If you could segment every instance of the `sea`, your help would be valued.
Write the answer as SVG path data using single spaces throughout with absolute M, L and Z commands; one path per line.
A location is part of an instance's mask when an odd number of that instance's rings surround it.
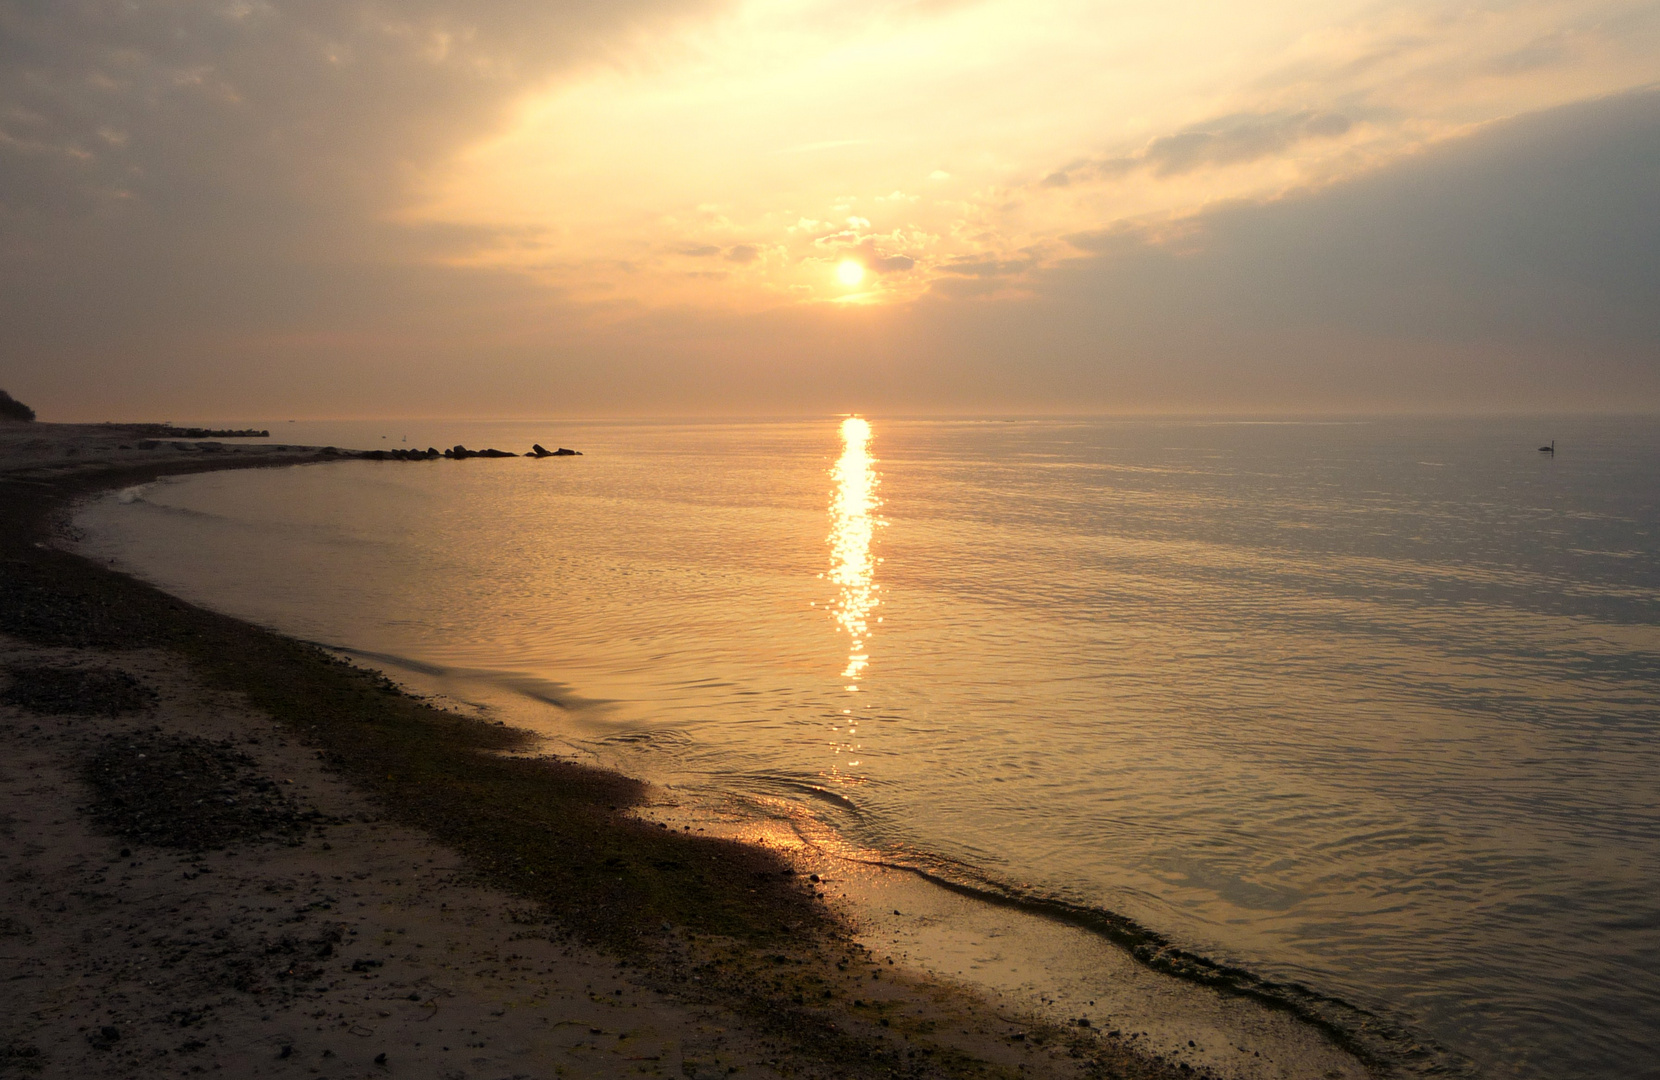
M 81 548 L 190 600 L 314 641 L 545 735 L 550 746 L 654 781 L 685 805 L 791 822 L 852 852 L 1031 907 L 1112 912 L 1201 955 L 1351 1006 L 1417 1047 L 1392 1063 L 1400 1074 L 1553 1079 L 1660 1077 L 1660 422 L 1653 418 L 1372 418 L 1353 420 L 910 418 L 872 415 L 746 420 L 273 422 L 270 442 L 368 448 L 572 446 L 581 456 L 329 464 L 189 475 L 105 495 L 77 513 Z

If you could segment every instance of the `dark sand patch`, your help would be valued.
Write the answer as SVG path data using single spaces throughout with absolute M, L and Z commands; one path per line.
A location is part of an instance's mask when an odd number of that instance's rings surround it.
M 12 665 L 4 669 L 11 679 L 10 685 L 0 692 L 0 703 L 14 705 L 34 713 L 51 714 L 85 714 L 111 716 L 143 711 L 154 706 L 158 699 L 156 692 L 125 672 L 71 667 Z
M 136 842 L 196 851 L 222 848 L 233 842 L 296 837 L 310 828 L 329 823 L 328 817 L 314 810 L 303 810 L 284 794 L 277 782 L 259 772 L 253 759 L 224 741 L 150 731 L 108 736 L 83 762 L 83 776 L 94 794 L 90 814 L 103 832 Z

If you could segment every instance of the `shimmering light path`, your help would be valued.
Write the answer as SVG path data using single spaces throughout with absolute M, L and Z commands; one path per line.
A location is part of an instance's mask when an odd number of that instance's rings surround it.
M 875 560 L 871 548 L 879 501 L 875 494 L 878 481 L 870 451 L 872 429 L 867 420 L 851 416 L 840 425 L 844 449 L 834 469 L 835 487 L 830 508 L 831 530 L 828 541 L 832 551 L 830 579 L 840 590 L 831 608 L 837 623 L 851 637 L 847 663 L 842 673 L 849 691 L 855 692 L 869 662 L 867 647 L 872 612 L 879 602 L 874 575 Z

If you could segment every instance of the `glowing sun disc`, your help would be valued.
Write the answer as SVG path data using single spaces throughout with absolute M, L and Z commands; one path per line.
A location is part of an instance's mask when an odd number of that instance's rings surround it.
M 855 286 L 861 283 L 865 274 L 865 268 L 856 261 L 850 259 L 841 261 L 836 270 L 838 280 L 845 286 Z

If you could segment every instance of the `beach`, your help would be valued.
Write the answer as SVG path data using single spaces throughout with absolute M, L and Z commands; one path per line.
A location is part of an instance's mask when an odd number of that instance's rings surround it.
M 1190 1055 L 1140 1049 L 1135 1032 L 1027 1015 L 870 948 L 839 900 L 839 866 L 653 819 L 648 786 L 614 773 L 539 753 L 529 734 L 440 708 L 335 655 L 186 603 L 56 547 L 73 499 L 182 472 L 325 463 L 348 453 L 247 441 L 145 438 L 143 429 L 113 425 L 0 425 L 5 506 L 0 618 L 8 703 L 0 707 L 6 893 L 0 1074 L 59 1076 L 169 1075 L 221 1070 L 233 1075 L 580 1076 L 1364 1076 L 1368 1068 L 1317 1031 L 1274 1017 L 1232 1023 L 1226 1053 L 1190 1040 Z
M 1660 1080 L 1660 215 L 1660 6 L 1650 0 L 1254 7 L 806 0 L 197 5 L 91 1 L 6 6 L 0 27 L 0 879 L 0 1078 L 215 1074 L 523 1080 L 581 1076 L 1291 1080 Z

